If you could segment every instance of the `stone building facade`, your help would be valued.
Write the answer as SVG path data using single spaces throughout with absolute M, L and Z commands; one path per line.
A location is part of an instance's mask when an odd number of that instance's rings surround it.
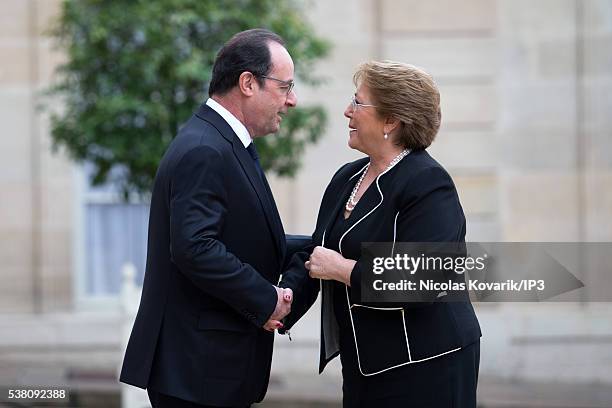
M 371 59 L 393 59 L 421 66 L 433 75 L 441 90 L 443 125 L 430 153 L 447 168 L 455 180 L 467 216 L 469 241 L 612 241 L 612 7 L 609 0 L 432 0 L 357 0 L 353 2 L 313 0 L 305 2 L 304 11 L 319 33 L 333 42 L 331 56 L 316 67 L 327 80 L 319 89 L 296 88 L 301 104 L 323 103 L 331 119 L 323 139 L 305 153 L 303 169 L 294 180 L 272 180 L 272 185 L 287 232 L 310 234 L 325 186 L 338 166 L 360 156 L 347 148 L 348 128 L 343 113 L 353 92 L 352 73 L 360 62 Z M 62 374 L 90 372 L 110 373 L 120 360 L 122 316 L 119 298 L 89 299 L 82 288 L 85 261 L 82 168 L 70 162 L 62 151 L 52 152 L 48 121 L 37 109 L 41 90 L 51 83 L 54 68 L 62 59 L 43 32 L 60 8 L 60 0 L 3 0 L 0 23 L 0 121 L 3 125 L 0 140 L 0 279 L 0 352 L 1 382 L 36 378 L 43 368 L 56 378 L 53 367 L 62 366 Z M 534 304 L 481 304 L 476 307 L 483 326 L 482 378 L 575 384 L 612 383 L 612 309 L 608 303 L 590 303 L 578 298 L 576 303 Z M 315 373 L 318 317 L 314 309 L 301 327 L 296 328 L 294 343 L 279 338 L 274 370 L 279 375 Z M 586 278 L 595 288 L 607 271 L 593 270 Z M 338 364 L 320 382 L 338 380 Z M 82 360 L 85 355 L 93 358 L 93 365 Z

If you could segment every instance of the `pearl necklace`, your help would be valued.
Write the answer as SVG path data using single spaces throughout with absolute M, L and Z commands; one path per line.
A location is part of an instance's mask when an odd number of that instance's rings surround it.
M 358 200 L 355 202 L 355 197 L 359 189 L 361 184 L 365 177 L 368 171 L 370 166 L 370 162 L 366 165 L 365 169 L 355 185 L 345 205 L 345 210 L 351 213 L 357 204 Z M 394 158 L 383 172 L 384 173 L 388 171 L 403 159 L 406 155 L 410 153 L 410 149 L 404 149 L 401 153 Z

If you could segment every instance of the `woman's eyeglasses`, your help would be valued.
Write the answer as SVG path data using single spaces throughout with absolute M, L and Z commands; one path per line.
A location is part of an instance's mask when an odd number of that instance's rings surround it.
M 365 104 L 357 102 L 355 96 L 352 96 L 351 99 L 351 106 L 353 111 L 354 111 L 358 108 L 356 107 L 378 107 L 375 105 L 369 104 Z

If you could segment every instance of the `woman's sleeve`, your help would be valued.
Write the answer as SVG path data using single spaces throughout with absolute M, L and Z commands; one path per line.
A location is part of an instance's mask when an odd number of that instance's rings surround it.
M 293 291 L 293 300 L 290 314 L 283 320 L 284 326 L 283 330 L 278 330 L 281 334 L 292 327 L 310 308 L 317 298 L 320 284 L 318 279 L 311 279 L 304 265 L 309 258 L 314 246 L 304 251 L 296 253 L 292 257 L 287 269 L 284 273 L 279 286 L 285 288 L 291 288 Z
M 465 236 L 465 219 L 454 184 L 446 171 L 440 167 L 433 167 L 422 170 L 411 179 L 404 190 L 399 194 L 396 217 L 396 242 L 429 242 L 433 243 L 462 242 Z M 352 302 L 374 307 L 398 307 L 413 308 L 425 306 L 432 303 L 434 299 L 429 302 L 408 303 L 391 305 L 387 303 L 362 302 L 361 295 L 361 280 L 364 273 L 372 273 L 370 264 L 362 257 L 357 262 L 351 273 L 351 292 Z
M 313 243 L 303 251 L 298 252 L 293 255 L 279 283 L 279 287 L 290 288 L 293 290 L 293 301 L 290 314 L 284 319 L 284 329 L 287 330 L 301 318 L 309 309 L 317 298 L 320 287 L 320 280 L 311 278 L 304 264 L 309 258 L 315 247 L 321 243 L 317 238 L 322 232 L 327 215 L 327 207 L 333 202 L 335 187 L 339 180 L 339 175 L 347 165 L 344 165 L 335 173 L 325 191 L 320 206 L 315 229 L 313 233 Z

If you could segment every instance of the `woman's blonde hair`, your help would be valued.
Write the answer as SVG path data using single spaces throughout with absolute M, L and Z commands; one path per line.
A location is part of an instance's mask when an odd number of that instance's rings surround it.
M 376 105 L 377 113 L 383 117 L 392 116 L 401 122 L 396 143 L 412 150 L 418 150 L 428 148 L 435 138 L 440 126 L 441 116 L 439 91 L 431 76 L 421 69 L 409 64 L 390 61 L 370 61 L 360 65 L 353 77 L 353 81 L 356 86 L 362 83 L 369 88 L 372 99 L 372 104 Z

